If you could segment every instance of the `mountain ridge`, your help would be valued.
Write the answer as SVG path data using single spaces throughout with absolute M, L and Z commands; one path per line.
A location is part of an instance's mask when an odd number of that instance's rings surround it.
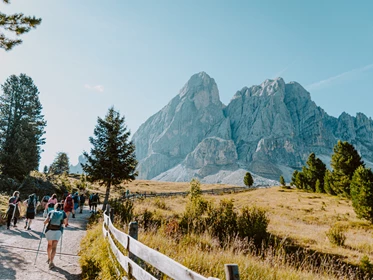
M 205 71 L 193 75 L 174 98 L 165 106 L 141 125 L 132 138 L 136 147 L 136 155 L 139 162 L 138 169 L 140 179 L 160 179 L 188 181 L 194 177 L 204 182 L 204 178 L 209 178 L 209 182 L 213 183 L 214 174 L 222 182 L 221 174 L 234 173 L 239 170 L 246 170 L 251 172 L 258 178 L 262 177 L 277 181 L 282 174 L 288 182 L 293 170 L 300 169 L 307 159 L 308 155 L 312 152 L 326 160 L 330 159 L 335 144 L 339 139 L 351 142 L 368 162 L 373 162 L 373 121 L 362 113 L 358 113 L 355 117 L 343 113 L 337 118 L 330 116 L 311 99 L 311 94 L 297 82 L 286 83 L 282 78 L 268 79 L 261 84 L 243 88 L 235 93 L 229 103 L 225 105 L 221 102 L 216 82 Z

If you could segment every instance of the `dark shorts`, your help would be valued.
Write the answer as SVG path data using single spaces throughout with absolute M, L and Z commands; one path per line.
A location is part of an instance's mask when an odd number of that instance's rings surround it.
M 64 212 L 68 213 L 66 212 L 72 212 L 72 208 L 66 208 L 65 206 L 64 211 Z
M 29 219 L 34 219 L 35 217 L 35 212 L 29 212 L 31 213 L 26 213 L 26 218 Z

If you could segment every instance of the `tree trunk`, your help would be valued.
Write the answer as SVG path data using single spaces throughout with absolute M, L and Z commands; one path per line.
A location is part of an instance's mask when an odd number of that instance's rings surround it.
M 110 192 L 111 185 L 111 181 L 110 180 L 107 184 L 106 190 L 105 197 L 102 209 L 104 212 L 106 208 L 106 206 L 108 203 Z

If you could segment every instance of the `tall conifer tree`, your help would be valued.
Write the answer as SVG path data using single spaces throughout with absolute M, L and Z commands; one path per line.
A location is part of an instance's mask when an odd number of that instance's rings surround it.
M 65 173 L 69 173 L 69 160 L 68 155 L 64 152 L 59 152 L 56 157 L 54 161 L 50 167 L 49 172 L 53 174 L 61 174 L 65 172 Z
M 40 155 L 42 151 L 41 146 L 46 142 L 44 137 L 46 122 L 43 115 L 41 114 L 42 106 L 39 100 L 39 92 L 32 79 L 23 73 L 19 76 L 11 75 L 1 87 L 3 92 L 0 98 L 0 167 L 2 174 L 21 180 L 31 171 L 38 169 L 40 159 Z
M 334 148 L 334 153 L 331 159 L 331 166 L 333 170 L 332 174 L 333 186 L 336 193 L 343 193 L 346 197 L 350 197 L 350 186 L 351 180 L 356 169 L 361 165 L 364 167 L 365 165 L 360 156 L 354 147 L 354 146 L 347 142 L 338 141 Z
M 113 107 L 110 107 L 104 119 L 98 117 L 97 125 L 94 130 L 94 136 L 89 138 L 89 140 L 93 147 L 92 147 L 89 155 L 86 151 L 82 154 L 87 158 L 87 164 L 82 164 L 83 169 L 88 175 L 87 179 L 92 182 L 98 182 L 102 185 L 106 185 L 106 192 L 104 201 L 103 210 L 105 209 L 109 199 L 111 186 L 120 184 L 124 180 L 129 181 L 134 180 L 137 175 L 135 171 L 137 163 L 135 156 L 135 147 L 131 140 L 129 141 L 130 132 L 125 125 L 125 118 L 120 116 L 119 112 L 115 111 Z

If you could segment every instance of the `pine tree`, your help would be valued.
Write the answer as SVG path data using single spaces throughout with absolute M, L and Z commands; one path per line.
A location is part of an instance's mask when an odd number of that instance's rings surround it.
M 98 122 L 94 130 L 94 137 L 90 137 L 89 140 L 93 147 L 91 149 L 90 154 L 84 152 L 83 154 L 87 160 L 87 164 L 82 164 L 83 170 L 87 173 L 88 177 L 87 179 L 92 182 L 98 182 L 103 185 L 106 185 L 106 191 L 103 208 L 104 211 L 109 199 L 111 186 L 120 184 L 124 180 L 129 181 L 134 180 L 137 175 L 135 171 L 137 163 L 135 156 L 135 147 L 132 141 L 129 141 L 130 133 L 125 125 L 125 118 L 120 116 L 119 112 L 115 111 L 113 107 L 111 107 L 104 119 L 98 117 Z
M 9 33 L 13 33 L 17 36 L 24 34 L 28 32 L 33 28 L 35 28 L 41 23 L 41 19 L 33 17 L 27 16 L 21 13 L 11 14 L 13 15 L 7 15 L 0 12 L 0 47 L 7 51 L 12 49 L 13 47 L 22 43 L 22 39 L 11 39 L 6 36 L 1 30 L 5 31 Z M 10 0 L 3 0 L 4 3 L 9 4 Z
M 322 187 L 319 179 L 318 178 L 315 185 L 315 189 L 317 193 L 324 193 L 324 189 Z
M 373 223 L 373 173 L 370 168 L 364 168 L 361 164 L 355 171 L 353 177 L 351 181 L 351 194 L 352 204 L 355 212 L 359 218 L 363 218 Z
M 43 172 L 46 176 L 48 173 L 48 167 L 45 165 L 43 169 Z
M 244 183 L 247 187 L 251 187 L 253 185 L 254 181 L 251 174 L 249 173 L 251 172 L 247 172 L 245 175 L 244 179 Z
M 295 170 L 292 175 L 292 176 L 290 184 L 292 186 L 296 186 L 296 179 L 298 172 L 299 171 Z
M 68 174 L 69 172 L 69 160 L 68 155 L 64 152 L 59 152 L 55 158 L 55 159 L 51 165 L 49 171 L 52 174 L 56 175 L 60 175 L 64 173 Z
M 42 107 L 38 96 L 39 92 L 32 79 L 24 74 L 19 76 L 11 75 L 2 86 L 3 93 L 0 97 L 0 157 L 0 167 L 3 174 L 7 176 L 21 180 L 32 170 L 37 170 L 39 165 L 41 151 L 41 145 L 45 144 L 45 138 L 42 137 L 45 132 L 46 121 L 44 121 L 44 117 L 41 113 Z
M 331 159 L 331 165 L 333 169 L 332 175 L 333 183 L 336 194 L 341 193 L 348 197 L 350 196 L 350 183 L 353 175 L 356 169 L 361 165 L 364 167 L 365 165 L 357 151 L 355 150 L 354 146 L 347 142 L 338 141 L 334 148 L 334 153 Z
M 280 179 L 280 184 L 285 187 L 286 185 L 286 183 L 284 178 L 281 174 Z
M 330 171 L 328 170 L 326 170 L 324 178 L 324 191 L 329 194 L 332 195 L 336 195 L 336 194 L 333 189 L 332 186 L 332 175 Z
M 316 191 L 316 181 L 319 180 L 320 186 L 320 188 L 323 188 L 324 183 L 324 179 L 326 168 L 325 164 L 318 158 L 316 157 L 314 153 L 311 153 L 306 163 L 308 167 L 304 167 L 303 172 L 306 179 L 307 190 L 308 189 L 314 192 Z

